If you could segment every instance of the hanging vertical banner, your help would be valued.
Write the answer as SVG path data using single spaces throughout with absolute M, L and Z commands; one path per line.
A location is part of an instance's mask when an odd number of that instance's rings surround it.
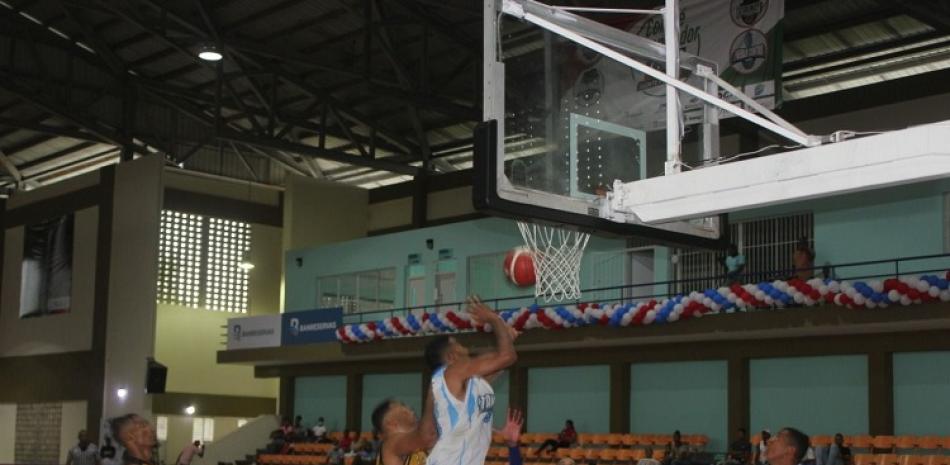
M 784 14 L 784 0 L 682 0 L 680 4 L 679 39 L 681 51 L 701 58 L 715 64 L 721 77 L 768 108 L 775 108 L 781 101 L 782 41 L 782 26 Z M 666 86 L 662 82 L 566 40 L 558 40 L 555 66 L 562 70 L 562 109 L 587 114 L 594 110 L 597 117 L 642 130 L 658 130 L 666 127 L 665 102 Z M 600 15 L 588 17 L 660 43 L 664 42 L 663 15 Z M 700 100 L 681 93 L 687 124 L 700 123 L 703 106 Z M 701 89 L 702 80 L 684 73 L 680 78 Z M 653 68 L 663 71 L 665 63 L 652 61 Z M 727 101 L 739 103 L 734 97 L 724 96 Z M 723 113 L 722 117 L 733 116 Z

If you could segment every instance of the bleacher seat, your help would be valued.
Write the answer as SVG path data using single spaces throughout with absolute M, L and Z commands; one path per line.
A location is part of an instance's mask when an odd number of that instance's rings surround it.
M 887 451 L 893 451 L 895 443 L 895 438 L 892 436 L 881 435 L 879 436 L 874 436 L 871 443 L 874 450 L 878 452 L 886 450 Z
M 829 435 L 817 435 L 810 438 L 812 446 L 830 446 L 833 442 L 833 436 Z
M 901 450 L 916 449 L 919 444 L 919 438 L 915 436 L 897 436 L 895 439 L 895 447 Z
M 861 449 L 870 450 L 872 447 L 873 437 L 869 435 L 856 435 L 850 437 L 850 447 L 853 449 Z
M 853 465 L 877 465 L 872 454 L 861 453 L 859 454 L 853 454 Z
M 900 458 L 895 454 L 880 454 L 876 456 L 876 465 L 900 465 Z

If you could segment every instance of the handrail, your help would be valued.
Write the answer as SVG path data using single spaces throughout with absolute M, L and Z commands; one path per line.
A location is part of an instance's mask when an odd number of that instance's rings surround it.
M 885 277 L 897 277 L 910 274 L 919 274 L 945 271 L 950 268 L 950 263 L 945 267 L 901 272 L 900 263 L 942 258 L 950 258 L 950 253 L 935 254 L 823 265 L 800 269 L 783 269 L 760 272 L 749 272 L 739 275 L 738 282 L 745 282 L 750 278 L 755 278 L 753 282 L 760 282 L 778 277 L 786 278 L 800 271 L 806 270 L 814 272 L 820 270 L 829 270 L 832 279 L 851 280 Z M 611 298 L 588 298 L 559 302 L 559 304 L 567 304 L 613 302 L 613 303 L 664 297 L 671 297 L 682 293 L 670 292 L 673 285 L 709 281 L 722 283 L 724 274 L 693 278 L 583 289 L 581 294 L 601 293 L 611 291 L 619 291 L 619 295 Z M 359 323 L 374 321 L 417 310 L 428 310 L 452 308 L 460 309 L 467 305 L 465 301 L 404 307 L 400 308 L 347 314 L 343 317 L 349 320 L 358 319 Z M 834 278 L 840 269 L 883 264 L 894 264 L 894 272 L 861 275 L 843 278 Z M 534 294 L 517 296 L 482 299 L 482 302 L 498 311 L 502 310 L 502 302 L 527 301 L 544 306 Z M 668 286 L 668 292 L 644 295 L 640 294 L 633 296 L 629 291 L 639 288 L 655 287 L 658 286 Z M 698 292 L 702 289 L 690 289 Z

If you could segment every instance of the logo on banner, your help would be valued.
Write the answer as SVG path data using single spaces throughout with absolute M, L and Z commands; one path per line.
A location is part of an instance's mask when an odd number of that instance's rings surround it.
M 240 341 L 242 337 L 242 326 L 238 324 L 237 324 L 233 326 L 232 331 L 233 336 L 235 341 Z
M 768 41 L 765 35 L 761 32 L 754 29 L 745 31 L 735 38 L 730 49 L 730 64 L 733 69 L 742 74 L 750 74 L 756 71 L 766 62 L 768 55 Z
M 303 344 L 336 341 L 336 331 L 342 322 L 342 308 L 325 309 L 287 313 L 283 315 L 285 320 L 283 332 L 283 344 Z
M 742 27 L 751 27 L 760 21 L 766 14 L 768 10 L 769 4 L 768 0 L 732 0 L 730 9 L 733 22 Z

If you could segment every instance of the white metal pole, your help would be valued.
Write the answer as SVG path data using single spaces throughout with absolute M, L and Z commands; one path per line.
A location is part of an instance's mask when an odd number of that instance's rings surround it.
M 681 151 L 681 127 L 679 101 L 676 88 L 668 84 L 666 88 L 666 120 L 667 160 L 665 164 L 665 174 L 669 175 L 680 171 Z M 679 47 L 678 0 L 666 0 L 666 5 L 663 13 L 666 54 L 665 70 L 668 77 L 672 80 L 678 80 L 679 74 Z

